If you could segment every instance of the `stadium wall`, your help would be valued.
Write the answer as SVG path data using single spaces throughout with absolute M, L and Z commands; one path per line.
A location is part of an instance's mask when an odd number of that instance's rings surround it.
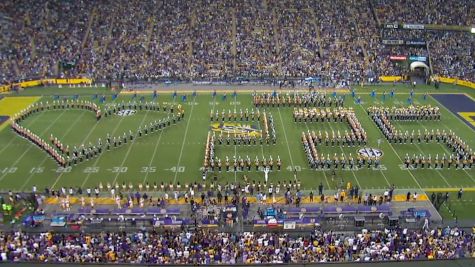
M 33 87 L 42 85 L 47 84 L 56 84 L 60 85 L 77 84 L 90 84 L 94 81 L 93 80 L 88 78 L 71 78 L 67 79 L 43 79 L 27 81 L 23 82 L 15 83 L 8 85 L 4 85 L 0 86 L 0 93 L 11 91 L 12 88 L 17 86 L 23 88 Z
M 385 82 L 396 82 L 404 80 L 402 76 L 380 76 L 380 81 Z
M 436 79 L 443 83 L 452 84 L 466 87 L 470 88 L 475 89 L 475 83 L 470 81 L 461 80 L 456 78 L 442 77 L 440 77 L 436 76 L 435 79 Z
M 470 88 L 475 90 L 475 83 L 470 81 L 462 80 L 461 80 L 457 78 L 444 77 L 434 76 L 434 80 L 438 80 L 438 81 L 443 83 L 457 85 Z M 385 82 L 398 82 L 403 80 L 403 76 L 380 76 L 380 81 Z

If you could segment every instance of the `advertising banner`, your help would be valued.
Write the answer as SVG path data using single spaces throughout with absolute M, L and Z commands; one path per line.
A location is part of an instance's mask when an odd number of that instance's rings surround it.
M 390 56 L 390 60 L 395 61 L 403 61 L 407 60 L 407 57 L 402 55 L 393 55 L 395 56 Z
M 404 24 L 401 26 L 405 29 L 425 29 L 425 26 L 422 24 Z
M 397 23 L 386 23 L 385 25 L 384 23 L 384 28 L 389 29 L 397 29 L 399 28 L 399 24 Z
M 405 43 L 406 45 L 411 46 L 424 46 L 426 45 L 426 41 L 424 40 L 406 40 Z
M 394 39 L 383 39 L 382 42 L 383 44 L 388 45 L 402 45 L 404 44 L 404 40 Z
M 425 62 L 427 59 L 427 57 L 423 56 L 410 56 L 409 59 L 411 61 L 420 61 Z

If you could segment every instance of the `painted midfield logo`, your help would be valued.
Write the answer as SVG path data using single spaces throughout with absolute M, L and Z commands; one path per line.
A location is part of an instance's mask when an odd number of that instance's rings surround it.
M 239 123 L 227 122 L 223 122 L 225 123 L 212 123 L 211 125 L 211 129 L 212 131 L 224 134 L 228 134 L 236 136 L 240 136 L 240 135 L 244 136 L 257 137 L 257 138 L 261 137 L 261 132 L 253 125 L 246 125 Z
M 373 148 L 367 148 L 367 147 L 358 150 L 358 154 L 363 157 L 375 157 L 379 158 L 382 157 L 383 153 L 381 150 Z

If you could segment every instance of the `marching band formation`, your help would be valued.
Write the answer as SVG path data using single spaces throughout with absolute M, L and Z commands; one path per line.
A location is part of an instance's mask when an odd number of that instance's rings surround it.
M 14 116 L 12 120 L 12 129 L 22 137 L 30 141 L 39 147 L 51 156 L 60 166 L 65 167 L 70 163 L 69 158 L 65 155 L 65 151 L 68 151 L 69 148 L 64 146 L 56 137 L 51 139 L 52 144 L 49 144 L 40 137 L 25 127 L 21 126 L 20 123 L 31 115 L 40 112 L 48 110 L 71 109 L 79 109 L 88 110 L 94 112 L 98 121 L 102 115 L 100 108 L 96 104 L 89 101 L 69 100 L 55 100 L 51 102 L 44 102 L 46 103 L 41 102 L 33 104 Z
M 319 130 L 317 135 L 313 130 L 311 135 L 313 140 L 317 144 L 325 143 L 325 145 L 337 146 L 344 145 L 350 146 L 361 145 L 365 145 L 367 141 L 367 135 L 357 118 L 352 108 L 345 108 L 339 107 L 332 110 L 329 108 L 324 109 L 316 108 L 295 108 L 293 113 L 295 122 L 346 122 L 350 128 L 350 133 L 346 129 L 343 135 L 338 129 L 336 135 L 333 130 L 331 136 L 326 130 L 323 134 Z
M 123 110 L 137 110 L 141 111 L 143 110 L 158 111 L 163 110 L 164 112 L 168 112 L 172 115 L 176 110 L 178 116 L 184 117 L 184 111 L 179 104 L 177 108 L 173 105 L 168 106 L 168 105 L 161 106 L 159 103 L 153 102 L 144 102 L 128 101 L 126 104 L 125 102 L 117 103 L 113 102 L 105 106 L 104 113 L 105 117 L 109 116 Z
M 246 110 L 240 109 L 239 114 L 235 108 L 233 112 L 229 109 L 227 113 L 225 109 L 223 109 L 219 114 L 219 110 L 213 111 L 215 110 L 211 110 L 210 115 L 210 121 L 220 122 L 230 121 L 228 122 L 235 121 L 260 121 L 262 115 L 259 109 L 257 108 L 255 112 L 253 107 L 250 112 L 248 108 L 244 109 Z
M 417 120 L 440 120 L 441 116 L 440 111 L 438 107 L 432 107 L 430 104 L 425 106 L 420 106 L 398 107 L 379 107 L 373 106 L 368 108 L 368 115 L 384 115 L 390 120 L 414 121 Z
M 217 140 L 220 145 L 224 144 L 229 145 L 256 145 L 258 140 L 260 144 L 276 144 L 276 135 L 273 117 L 271 113 L 264 111 L 261 113 L 258 108 L 255 113 L 253 108 L 250 114 L 250 116 L 247 108 L 244 113 L 241 108 L 240 113 L 239 117 L 235 110 L 233 114 L 230 109 L 226 116 L 224 108 L 220 116 L 218 112 L 214 113 L 212 110 L 210 116 L 210 121 L 214 121 L 223 123 L 227 121 L 228 122 L 236 121 L 238 117 L 240 118 L 240 121 L 251 121 L 260 122 L 261 129 L 254 129 L 244 125 L 234 125 L 227 127 L 225 125 L 221 125 L 219 129 L 220 133 Z M 223 135 L 227 133 L 227 138 Z
M 342 107 L 345 99 L 341 96 L 333 96 L 331 97 L 321 93 L 316 92 L 300 93 L 293 92 L 293 93 L 288 92 L 284 95 L 279 93 L 266 93 L 258 94 L 254 91 L 253 98 L 253 102 L 256 107 L 289 107 L 293 106 L 302 107 Z
M 98 121 L 102 116 L 101 110 L 96 104 L 88 101 L 70 100 L 61 100 L 50 103 L 38 103 L 30 106 L 15 116 L 12 125 L 12 129 L 21 136 L 30 141 L 44 150 L 62 167 L 72 166 L 97 156 L 105 149 L 109 150 L 113 147 L 118 147 L 138 137 L 161 130 L 179 121 L 184 118 L 184 111 L 180 104 L 176 108 L 173 106 L 165 106 L 161 109 L 168 113 L 168 117 L 139 127 L 135 134 L 130 130 L 122 135 L 112 137 L 108 133 L 105 139 L 105 143 L 102 142 L 101 138 L 94 144 L 90 142 L 86 145 L 74 146 L 71 152 L 69 145 L 64 145 L 59 139 L 51 134 L 49 143 L 19 124 L 30 115 L 44 110 L 67 109 L 75 108 L 89 110 L 95 112 Z M 147 110 L 160 111 L 160 106 L 155 103 L 142 103 L 130 102 L 127 104 L 123 103 L 114 103 L 105 108 L 104 117 L 109 116 L 123 110 Z
M 316 146 L 318 139 L 317 140 L 314 131 L 311 135 L 310 131 L 306 133 L 302 132 L 302 141 L 303 147 L 307 157 L 308 162 L 311 168 L 316 169 L 347 169 L 352 170 L 356 168 L 356 167 L 361 168 L 365 167 L 369 168 L 373 167 L 378 168 L 380 165 L 380 158 L 376 156 L 366 156 L 358 154 L 354 159 L 351 153 L 347 157 L 342 153 L 340 157 L 335 153 L 332 158 L 328 153 L 326 157 L 322 152 L 319 156 Z
M 274 170 L 274 165 L 276 168 L 276 170 L 280 171 L 282 166 L 281 158 L 278 155 L 275 165 L 271 155 L 267 160 L 264 156 L 261 161 L 257 156 L 254 161 L 247 155 L 244 159 L 240 156 L 234 156 L 232 161 L 232 163 L 227 155 L 224 164 L 224 166 L 220 158 L 215 157 L 215 143 L 216 141 L 215 134 L 208 133 L 205 149 L 205 156 L 203 166 L 203 171 L 205 176 L 207 172 L 212 172 L 219 171 L 217 172 L 227 171 L 225 172 L 234 171 L 232 172 L 241 171 L 250 171 L 254 170 L 257 171 L 261 169 L 266 169 L 270 171 Z
M 401 144 L 411 143 L 410 144 L 426 142 L 427 143 L 435 142 L 445 144 L 452 153 L 448 155 L 444 154 L 439 158 L 438 153 L 433 159 L 431 155 L 426 156 L 421 154 L 419 155 L 414 154 L 412 157 L 406 154 L 404 164 L 406 168 L 450 168 L 453 166 L 460 169 L 471 168 L 475 159 L 475 154 L 467 144 L 451 130 L 447 132 L 444 130 L 435 129 L 429 130 L 424 128 L 424 132 L 412 130 L 412 132 L 399 130 L 390 122 L 391 120 L 402 121 L 408 121 L 427 120 L 438 121 L 441 117 L 438 107 L 424 106 L 411 106 L 406 108 L 391 108 L 369 107 L 368 113 L 385 136 L 390 143 Z

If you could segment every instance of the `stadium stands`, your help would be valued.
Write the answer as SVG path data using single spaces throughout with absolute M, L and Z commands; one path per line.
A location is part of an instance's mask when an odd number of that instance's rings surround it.
M 318 231 L 308 235 L 291 236 L 274 233 L 247 233 L 235 234 L 207 230 L 157 233 L 153 232 L 112 233 L 106 232 L 95 234 L 80 233 L 64 234 L 47 233 L 31 234 L 20 232 L 0 233 L 0 261 L 28 262 L 99 263 L 160 264 L 233 264 L 290 263 L 396 261 L 431 259 L 451 259 L 473 257 L 473 235 L 457 228 L 445 228 L 428 231 L 410 231 L 406 229 L 379 231 L 363 231 L 352 234 L 348 233 L 325 233 Z
M 114 1 L 69 1 L 55 2 L 43 0 L 32 3 L 25 1 L 5 1 L 0 4 L 2 27 L 0 31 L 0 79 L 4 83 L 31 78 L 85 75 L 97 79 L 131 80 L 178 79 L 183 80 L 216 79 L 223 80 L 240 77 L 319 77 L 324 85 L 373 80 L 380 75 L 401 75 L 405 72 L 388 59 L 392 55 L 405 55 L 430 56 L 435 74 L 475 81 L 473 51 L 474 35 L 468 32 L 424 31 L 417 29 L 381 30 L 383 23 L 444 24 L 462 26 L 473 26 L 475 10 L 473 1 L 464 0 L 448 1 L 390 1 L 382 0 L 360 1 L 267 1 L 249 0 L 236 2 L 203 0 L 190 2 L 186 1 L 132 1 L 127 5 Z M 419 48 L 402 45 L 394 46 L 382 43 L 384 39 L 423 40 L 427 45 Z

